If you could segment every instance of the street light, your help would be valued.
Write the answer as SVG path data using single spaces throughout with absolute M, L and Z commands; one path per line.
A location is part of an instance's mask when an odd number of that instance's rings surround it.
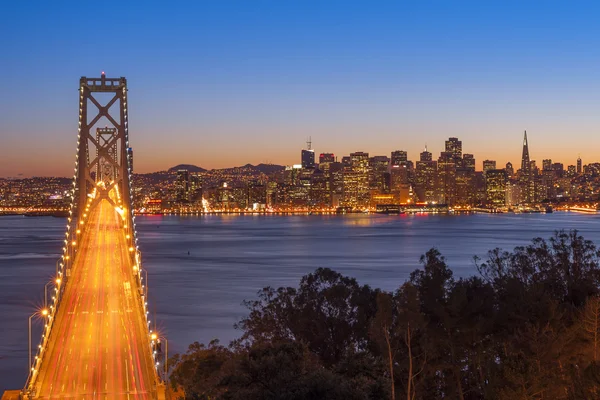
M 165 336 L 160 336 L 155 333 L 151 333 L 151 339 L 154 341 L 158 339 L 157 343 L 160 343 L 160 339 L 165 341 L 165 358 L 164 365 L 165 363 L 164 372 L 164 378 L 165 382 L 167 381 L 168 369 L 168 341 Z
M 46 283 L 44 287 L 44 309 L 47 309 L 48 305 L 47 304 L 47 289 L 48 285 L 54 283 L 54 281 L 50 281 Z
M 44 309 L 34 312 L 29 318 L 28 324 L 29 330 L 28 329 L 29 335 L 29 365 L 28 369 L 31 370 L 32 366 L 32 356 L 31 329 L 31 321 L 33 317 L 37 315 L 41 315 L 45 318 L 48 314 L 48 309 L 44 308 Z

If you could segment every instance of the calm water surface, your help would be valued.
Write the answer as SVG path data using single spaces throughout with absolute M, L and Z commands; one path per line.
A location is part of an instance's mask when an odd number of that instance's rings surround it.
M 473 255 L 485 257 L 487 250 L 497 247 L 507 249 L 526 244 L 534 237 L 549 237 L 555 229 L 577 229 L 588 239 L 600 244 L 600 216 L 568 213 L 548 214 L 461 215 L 453 216 L 434 215 L 402 216 L 362 215 L 328 216 L 222 216 L 188 217 L 166 216 L 138 217 L 136 221 L 145 265 L 148 271 L 151 310 L 155 309 L 158 327 L 169 339 L 169 347 L 173 353 L 183 351 L 194 341 L 206 342 L 218 337 L 224 344 L 238 336 L 232 325 L 246 313 L 241 301 L 255 298 L 256 291 L 266 286 L 296 286 L 300 277 L 318 267 L 329 267 L 356 278 L 359 282 L 388 290 L 395 290 L 419 264 L 419 256 L 432 247 L 438 247 L 457 276 L 465 276 L 475 273 Z M 28 316 L 43 303 L 43 285 L 52 278 L 65 229 L 65 220 L 51 217 L 0 217 L 0 390 L 22 387 L 26 378 L 28 351 Z M 39 329 L 34 331 L 34 347 L 40 341 Z

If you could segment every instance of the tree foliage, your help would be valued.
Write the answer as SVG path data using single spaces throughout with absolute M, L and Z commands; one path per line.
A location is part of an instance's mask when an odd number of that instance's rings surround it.
M 434 248 L 421 257 L 421 265 L 392 293 L 370 288 L 327 268 L 320 268 L 302 278 L 297 288 L 266 288 L 260 291 L 256 300 L 245 302 L 250 313 L 235 326 L 243 332 L 241 338 L 225 348 L 214 341 L 207 346 L 194 343 L 186 354 L 174 356 L 171 383 L 182 388 L 189 399 L 401 399 L 414 400 L 437 399 L 600 399 L 600 253 L 593 243 L 585 240 L 575 231 L 561 232 L 547 240 L 537 239 L 512 251 L 491 250 L 484 262 L 476 259 L 478 275 L 457 279 L 441 254 Z

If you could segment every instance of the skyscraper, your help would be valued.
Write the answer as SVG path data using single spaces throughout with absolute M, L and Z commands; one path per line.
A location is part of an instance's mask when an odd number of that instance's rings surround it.
M 529 155 L 528 143 L 527 134 L 525 130 L 524 135 L 522 154 L 522 159 L 520 173 L 520 178 L 521 190 L 522 198 L 524 202 L 529 203 L 533 201 L 535 197 L 535 186 L 532 178 L 532 164 Z
M 437 201 L 435 190 L 437 177 L 437 162 L 431 160 L 431 154 L 425 150 L 421 155 L 421 161 L 416 162 L 416 191 L 419 201 L 428 203 Z
M 439 203 L 451 205 L 451 206 L 455 204 L 456 190 L 456 160 L 457 160 L 451 152 L 441 152 L 440 156 L 437 163 L 437 184 L 436 188 L 437 194 L 437 200 Z
M 185 169 L 177 170 L 177 177 L 175 182 L 176 192 L 176 200 L 179 202 L 186 202 L 190 199 L 188 198 L 190 187 L 190 176 L 189 171 Z
M 383 190 L 383 181 L 381 178 L 384 174 L 388 172 L 388 167 L 391 160 L 386 156 L 374 156 L 369 159 L 369 170 L 368 174 L 369 184 L 369 188 L 374 189 Z
M 485 173 L 486 177 L 486 198 L 488 204 L 494 207 L 504 207 L 506 203 L 506 190 L 507 178 L 505 169 L 490 169 Z
M 463 157 L 463 167 L 469 170 L 474 172 L 475 170 L 475 159 L 473 154 L 464 154 Z
M 420 161 L 424 162 L 427 161 L 432 161 L 432 153 L 427 151 L 427 147 L 426 145 L 424 151 L 420 153 Z
M 369 182 L 368 178 L 369 164 L 369 154 L 364 152 L 356 152 L 350 154 L 350 166 L 345 168 L 343 179 L 344 179 L 344 204 L 346 207 L 359 208 L 364 208 L 369 206 Z
M 451 153 L 453 158 L 457 159 L 457 160 L 462 158 L 462 141 L 458 140 L 458 138 L 452 137 L 450 137 L 445 143 L 445 152 L 450 153 Z
M 456 205 L 463 206 L 468 206 L 475 205 L 476 201 L 475 174 L 474 168 L 464 166 L 462 167 L 456 168 L 456 176 L 455 180 L 456 192 Z M 465 158 L 463 158 L 464 163 Z
M 397 150 L 391 153 L 391 166 L 398 166 L 406 164 L 407 160 L 407 151 Z
M 550 159 L 543 159 L 542 164 L 542 170 L 547 171 L 552 170 L 552 160 Z
M 577 174 L 580 175 L 582 174 L 582 161 L 580 157 L 578 157 L 577 162 Z
M 507 175 L 507 176 L 509 179 L 513 177 L 514 173 L 514 169 L 512 164 L 511 162 L 507 162 L 505 168 Z
M 494 160 L 484 160 L 483 163 L 483 170 L 484 174 L 489 170 L 496 169 L 496 161 Z
M 335 157 L 333 153 L 321 153 L 319 157 L 319 164 L 330 163 L 335 162 Z
M 307 169 L 314 169 L 315 165 L 315 155 L 314 150 L 310 149 L 306 150 L 302 150 L 301 157 L 301 162 L 302 168 Z
M 314 169 L 315 167 L 315 153 L 311 146 L 312 144 L 310 137 L 307 141 L 307 148 L 306 150 L 302 150 L 301 157 L 301 165 L 303 169 Z
M 529 155 L 528 143 L 526 131 L 525 130 L 524 137 L 522 153 L 521 172 L 521 174 L 528 177 L 529 178 L 531 174 L 530 175 L 531 169 Z

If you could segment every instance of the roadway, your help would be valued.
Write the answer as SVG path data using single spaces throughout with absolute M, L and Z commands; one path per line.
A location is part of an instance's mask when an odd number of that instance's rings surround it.
M 142 299 L 136 287 L 124 231 L 119 224 L 120 216 L 109 202 L 103 198 L 89 213 L 70 275 L 53 325 L 49 343 L 43 357 L 39 373 L 35 382 L 35 398 L 45 399 L 156 399 L 156 376 L 149 348 L 148 329 L 142 306 Z

